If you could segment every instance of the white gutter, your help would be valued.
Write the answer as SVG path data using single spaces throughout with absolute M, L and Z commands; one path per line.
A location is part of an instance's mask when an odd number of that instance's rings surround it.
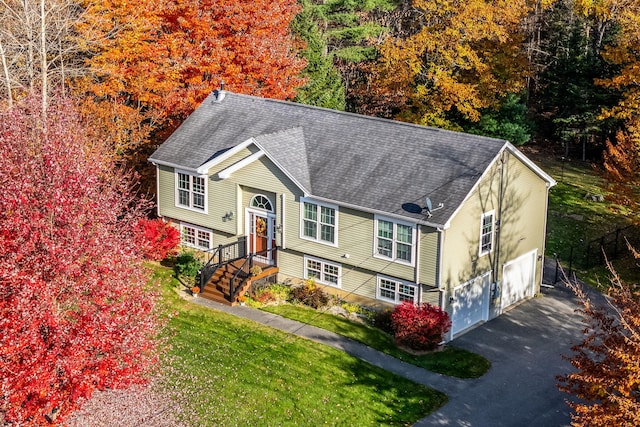
M 198 172 L 198 170 L 194 168 L 189 168 L 184 166 L 169 162 L 151 159 L 149 159 L 150 162 L 157 167 L 159 165 L 165 166 L 173 168 L 178 169 L 196 174 L 201 174 L 202 176 L 202 173 Z
M 422 297 L 422 288 L 420 285 L 420 276 L 419 272 L 420 264 L 420 240 L 421 232 L 420 225 L 417 224 L 416 227 L 417 232 L 416 241 L 416 256 L 414 276 L 414 282 L 418 285 L 419 291 L 419 303 L 421 303 L 423 298 Z
M 252 138 L 249 138 L 243 142 L 231 148 L 219 155 L 198 167 L 196 171 L 201 174 L 206 174 L 211 167 L 231 157 L 246 148 L 250 145 L 256 141 Z

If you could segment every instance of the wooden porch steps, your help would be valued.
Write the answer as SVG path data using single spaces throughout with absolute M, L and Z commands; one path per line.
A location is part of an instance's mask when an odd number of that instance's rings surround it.
M 245 260 L 241 259 L 225 265 L 217 269 L 202 291 L 199 296 L 229 306 L 234 306 L 240 303 L 236 300 L 232 301 L 230 287 L 231 289 L 231 280 Z M 261 273 L 251 277 L 244 283 L 243 288 L 238 292 L 238 296 L 244 294 L 251 286 L 252 282 L 277 273 L 278 267 L 257 263 L 253 265 L 259 265 L 262 269 Z M 238 277 L 247 277 L 245 275 Z

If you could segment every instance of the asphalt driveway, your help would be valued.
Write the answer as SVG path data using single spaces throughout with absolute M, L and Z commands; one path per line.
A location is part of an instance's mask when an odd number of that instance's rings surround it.
M 482 325 L 453 341 L 455 345 L 483 355 L 492 362 L 492 369 L 479 380 L 465 381 L 462 386 L 440 389 L 449 395 L 449 403 L 419 422 L 415 426 L 471 426 L 475 427 L 528 426 L 550 427 L 570 425 L 570 411 L 564 400 L 569 396 L 559 391 L 556 386 L 556 376 L 571 371 L 571 365 L 560 356 L 571 355 L 570 347 L 581 340 L 583 326 L 580 315 L 574 311 L 577 306 L 572 293 L 560 283 L 553 289 L 543 289 L 543 295 L 525 302 L 499 317 Z

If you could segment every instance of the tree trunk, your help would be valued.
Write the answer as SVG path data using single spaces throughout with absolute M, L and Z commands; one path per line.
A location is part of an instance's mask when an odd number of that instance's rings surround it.
M 47 96 L 48 94 L 48 71 L 47 57 L 46 26 L 45 0 L 40 0 L 40 45 L 41 79 L 42 107 L 42 113 L 44 118 L 48 102 Z
M 2 67 L 6 86 L 7 90 L 7 102 L 10 109 L 13 106 L 12 87 L 9 69 L 8 67 L 6 55 L 3 46 L 2 42 L 0 40 L 0 56 L 2 63 Z

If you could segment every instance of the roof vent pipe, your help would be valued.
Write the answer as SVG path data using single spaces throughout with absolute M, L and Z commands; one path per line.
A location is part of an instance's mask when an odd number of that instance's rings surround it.
M 221 103 L 223 100 L 225 96 L 224 85 L 225 85 L 223 79 L 220 83 L 220 89 L 214 91 L 215 98 L 214 102 L 219 103 Z

